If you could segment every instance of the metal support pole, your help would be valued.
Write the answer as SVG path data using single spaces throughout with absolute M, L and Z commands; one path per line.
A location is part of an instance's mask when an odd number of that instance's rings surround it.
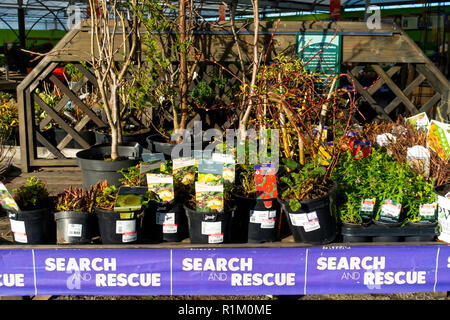
M 18 19 L 19 39 L 20 47 L 23 49 L 27 48 L 26 47 L 26 43 L 25 22 L 25 10 L 23 7 L 23 0 L 18 0 Z M 23 56 L 21 56 L 20 69 L 21 72 L 24 73 L 26 72 L 26 61 L 25 61 Z

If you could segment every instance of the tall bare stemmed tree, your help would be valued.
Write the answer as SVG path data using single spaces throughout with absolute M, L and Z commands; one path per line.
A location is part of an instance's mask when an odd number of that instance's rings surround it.
M 103 107 L 111 133 L 111 157 L 113 161 L 119 157 L 118 152 L 118 146 L 122 141 L 121 111 L 128 106 L 124 100 L 119 98 L 120 93 L 124 91 L 130 79 L 126 76 L 135 63 L 137 45 L 138 19 L 131 13 L 137 5 L 137 0 L 126 1 L 116 0 L 89 0 L 91 37 L 90 41 L 91 57 L 89 63 L 96 78 Z

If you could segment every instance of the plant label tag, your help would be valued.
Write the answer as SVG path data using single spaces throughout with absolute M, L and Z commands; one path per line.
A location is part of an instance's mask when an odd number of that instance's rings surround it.
M 142 208 L 142 204 L 143 196 L 149 190 L 145 187 L 121 186 L 120 185 L 115 201 L 114 207 L 114 211 L 119 212 L 124 212 L 133 214 L 132 210 L 133 211 L 138 210 Z
M 437 207 L 437 203 L 429 203 L 427 204 L 421 204 L 419 210 L 419 215 L 425 220 L 434 220 L 436 219 Z
M 261 223 L 263 219 L 269 219 L 269 211 L 259 211 L 251 210 L 250 213 L 250 222 L 253 223 L 259 224 Z
M 275 224 L 276 222 L 275 218 L 270 218 L 266 219 L 262 219 L 261 222 L 261 228 L 264 229 L 271 229 L 275 228 Z
M 429 126 L 427 136 L 427 146 L 437 153 L 442 160 L 447 161 L 450 159 L 450 124 L 439 122 L 435 120 L 432 120 Z
M 14 234 L 14 240 L 17 242 L 22 243 L 26 243 L 28 242 L 27 238 L 27 234 L 25 228 L 25 222 L 23 221 L 16 220 L 10 219 L 11 229 L 11 230 Z
M 272 208 L 272 200 L 267 199 L 276 199 L 278 196 L 277 188 L 276 171 L 275 165 L 271 164 L 261 164 L 254 166 L 255 174 L 255 186 L 257 199 L 261 199 L 266 200 L 263 205 L 267 208 Z
M 6 187 L 1 181 L 0 184 L 0 204 L 5 211 L 15 213 L 20 211 L 20 210 L 17 204 L 14 199 L 9 192 Z
M 202 234 L 204 235 L 221 234 L 221 230 L 222 226 L 221 221 L 213 222 L 208 222 L 202 221 Z
M 220 233 L 216 234 L 209 234 L 208 237 L 208 243 L 214 244 L 215 243 L 223 243 L 223 233 Z
M 376 136 L 376 141 L 379 146 L 384 147 L 382 146 L 387 146 L 392 142 L 396 143 L 396 137 L 394 136 L 390 133 L 385 133 Z
M 200 212 L 224 212 L 224 189 L 222 184 L 211 184 L 195 182 L 196 204 L 196 210 Z
M 376 201 L 375 197 L 370 199 L 363 199 L 361 204 L 360 213 L 361 216 L 365 216 L 372 217 L 373 212 Z
M 380 220 L 387 222 L 398 222 L 400 215 L 402 205 L 400 204 L 395 201 L 388 199 L 384 199 L 381 206 Z
M 156 162 L 154 161 L 160 162 L 164 162 L 165 160 L 164 154 L 162 153 L 142 153 L 142 160 L 145 162 Z
M 172 172 L 174 176 L 176 175 L 181 177 L 181 180 L 184 185 L 187 185 L 192 183 L 195 181 L 197 169 L 197 161 L 195 158 L 189 157 L 182 157 L 184 158 L 179 158 L 173 159 L 173 172 Z
M 132 220 L 117 220 L 116 223 L 116 233 L 118 234 L 122 234 L 127 233 L 136 232 L 136 220 L 134 219 Z
M 417 130 L 426 130 L 429 124 L 429 120 L 427 115 L 426 112 L 421 112 L 423 113 L 420 113 L 411 117 L 405 119 L 405 121 L 409 123 L 411 126 Z
M 157 212 L 156 213 L 156 224 L 158 225 L 171 224 L 175 224 L 175 213 Z
M 318 218 L 316 211 L 314 211 L 312 212 L 306 213 L 306 217 L 308 221 L 303 224 L 303 225 L 305 232 L 310 232 L 315 230 L 320 229 L 320 226 Z
M 163 203 L 171 203 L 174 199 L 174 191 L 173 176 L 165 174 L 146 174 L 147 180 L 148 190 L 155 193 L 159 197 Z
M 235 179 L 235 174 L 236 168 L 235 159 L 233 155 L 218 153 L 213 153 L 212 156 L 212 160 L 214 161 L 221 162 L 223 166 L 222 173 L 224 183 L 234 183 Z
M 135 231 L 133 232 L 127 232 L 122 234 L 122 241 L 123 243 L 132 242 L 137 240 L 137 232 Z
M 424 176 L 426 179 L 429 175 L 430 171 L 430 154 L 429 150 L 419 145 L 417 145 L 407 149 L 407 153 L 406 160 L 407 164 L 417 172 Z
M 166 234 L 172 234 L 177 233 L 177 224 L 163 224 L 163 233 Z
M 300 214 L 290 213 L 289 215 L 291 222 L 293 226 L 302 226 L 306 223 L 308 223 L 308 219 L 306 214 L 302 213 Z
M 372 144 L 370 141 L 365 141 L 356 140 L 354 143 L 352 151 L 352 156 L 353 156 L 355 160 L 362 159 L 370 155 L 371 154 L 371 150 Z
M 82 233 L 82 224 L 70 224 L 70 222 L 67 226 L 67 232 L 68 236 L 75 237 L 81 237 Z

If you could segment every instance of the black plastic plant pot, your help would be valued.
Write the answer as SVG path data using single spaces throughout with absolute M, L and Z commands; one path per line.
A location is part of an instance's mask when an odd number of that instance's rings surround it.
M 372 241 L 372 237 L 368 236 L 360 235 L 361 231 L 367 228 L 372 222 L 371 220 L 363 220 L 363 223 L 359 224 L 345 222 L 341 222 L 342 226 L 341 227 L 348 231 L 344 234 L 342 234 L 342 241 L 345 243 L 366 242 L 370 242 Z M 356 231 L 357 232 L 352 232 L 352 231 Z
M 281 208 L 278 199 L 268 199 L 264 200 L 253 198 L 247 198 L 236 194 L 232 194 L 237 204 L 236 210 L 233 219 L 233 238 L 240 242 L 256 243 L 273 242 L 278 240 L 278 230 Z M 271 202 L 270 208 L 265 206 L 264 202 Z
M 65 211 L 61 212 L 55 212 L 56 230 L 56 240 L 57 244 L 90 244 L 93 236 L 94 222 L 94 216 L 91 214 L 86 212 Z
M 155 134 L 157 135 L 153 135 L 147 136 L 146 140 L 148 148 L 154 153 L 163 153 L 165 157 L 166 161 L 172 159 L 172 153 L 173 149 L 176 145 L 176 143 L 165 142 L 162 137 L 161 135 Z M 189 152 L 193 152 L 192 151 L 194 144 L 191 136 L 191 143 L 189 143 Z M 183 154 L 183 156 L 189 156 L 192 154 L 186 155 Z M 182 144 L 184 143 L 183 141 Z
M 53 238 L 54 232 L 52 232 L 53 226 L 49 208 L 41 208 L 43 209 L 27 210 L 22 210 L 19 212 L 9 212 L 9 217 L 11 225 L 11 229 L 13 234 L 13 242 L 16 244 L 54 244 Z
M 93 131 L 87 130 L 81 130 L 77 132 L 85 141 L 91 145 L 93 145 L 96 143 L 95 139 L 95 135 Z M 59 128 L 54 128 L 54 136 L 56 144 L 58 144 L 67 136 L 67 132 L 63 129 Z M 67 148 L 84 149 L 76 140 L 72 138 L 68 144 L 64 147 Z
M 136 142 L 145 147 L 148 147 L 146 138 L 148 137 L 150 133 L 150 129 L 147 129 L 142 132 L 130 134 L 123 134 L 122 137 L 122 142 L 125 143 L 136 143 Z M 102 127 L 95 130 L 94 131 L 94 137 L 96 144 L 111 144 L 112 139 L 110 133 L 106 133 L 99 130 L 110 130 L 106 127 Z
M 142 216 L 138 217 L 141 210 L 132 212 L 130 217 L 124 218 L 120 217 L 126 213 L 123 213 L 94 207 L 94 212 L 97 216 L 100 233 L 100 236 L 102 244 L 132 244 L 140 242 L 140 235 L 142 220 Z
M 95 185 L 97 182 L 107 180 L 109 185 L 114 185 L 118 187 L 122 184 L 118 181 L 123 177 L 118 171 L 122 169 L 137 165 L 139 163 L 142 152 L 142 147 L 138 144 L 123 144 L 118 147 L 119 158 L 120 157 L 126 158 L 122 160 L 108 161 L 103 159 L 107 156 L 111 154 L 111 145 L 99 145 L 77 152 L 76 156 L 82 172 L 83 186 L 89 189 L 91 185 Z
M 435 235 L 418 235 L 414 236 L 408 236 L 404 237 L 404 241 L 407 242 L 431 242 L 435 241 Z
M 335 218 L 333 215 L 334 199 L 334 195 L 336 188 L 336 184 L 327 195 L 311 200 L 301 202 L 301 207 L 297 210 L 292 210 L 289 205 L 289 203 L 282 200 L 279 200 L 286 217 L 295 242 L 304 242 L 310 244 L 327 244 L 332 242 L 335 240 L 337 233 L 337 226 Z
M 143 218 L 142 235 L 143 238 L 147 238 L 154 241 L 161 242 L 180 242 L 188 236 L 188 224 L 186 215 L 182 204 L 176 202 L 170 204 L 156 203 L 152 203 L 149 207 L 145 209 L 145 213 Z
M 396 222 L 387 222 L 379 220 L 377 220 L 373 219 L 373 223 L 377 225 L 389 228 L 396 227 L 400 227 L 402 225 L 402 221 Z
M 227 243 L 231 242 L 231 234 L 232 218 L 236 208 L 220 213 L 215 213 L 199 212 L 184 205 L 185 213 L 188 219 L 190 242 L 193 244 L 214 244 Z

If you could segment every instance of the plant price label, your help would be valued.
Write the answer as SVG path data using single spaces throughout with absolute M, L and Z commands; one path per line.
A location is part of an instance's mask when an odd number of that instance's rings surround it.
M 381 206 L 381 216 L 390 219 L 397 221 L 400 215 L 402 205 L 392 200 L 383 200 L 383 202 Z
M 168 234 L 172 234 L 177 233 L 177 224 L 163 224 L 163 233 Z
M 175 213 L 157 212 L 156 215 L 156 224 L 158 225 L 171 224 L 175 224 Z
M 302 226 L 306 223 L 308 223 L 308 218 L 306 214 L 302 213 L 300 214 L 290 213 L 289 215 L 291 222 L 293 226 Z
M 437 207 L 437 203 L 430 203 L 426 204 L 421 204 L 419 210 L 419 215 L 425 218 L 434 218 L 435 216 L 436 211 Z
M 223 233 L 219 233 L 217 234 L 212 234 L 208 235 L 208 243 L 222 243 L 223 241 Z
M 116 233 L 118 234 L 122 234 L 136 232 L 136 220 L 134 219 L 132 220 L 117 220 L 116 223 Z
M 207 222 L 203 221 L 202 224 L 202 234 L 205 235 L 216 235 L 221 233 L 222 224 L 221 221 L 213 222 Z
M 67 227 L 67 235 L 73 237 L 81 237 L 82 233 L 82 224 L 68 224 Z
M 11 230 L 14 234 L 14 240 L 17 242 L 23 243 L 27 243 L 28 242 L 25 227 L 25 222 L 23 221 L 21 221 L 10 219 L 11 226 Z
M 261 222 L 261 228 L 264 229 L 271 229 L 275 228 L 275 224 L 276 220 L 275 218 L 271 218 L 267 219 L 263 219 Z
M 361 205 L 360 214 L 363 215 L 371 215 L 373 212 L 376 200 L 377 199 L 363 199 Z
M 137 240 L 137 232 L 135 231 L 133 232 L 128 232 L 122 233 L 122 241 L 123 243 L 132 242 Z

